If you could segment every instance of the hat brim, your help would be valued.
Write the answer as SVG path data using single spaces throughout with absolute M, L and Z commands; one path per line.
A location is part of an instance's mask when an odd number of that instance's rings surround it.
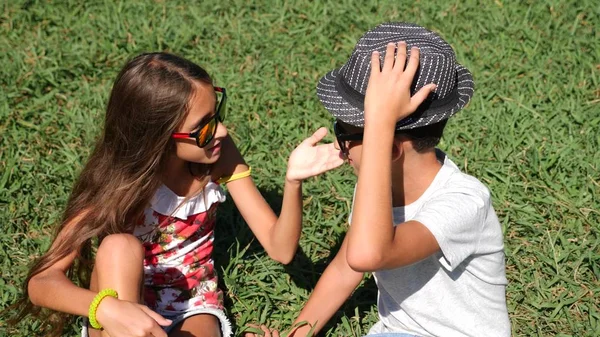
M 472 97 L 474 92 L 474 84 L 472 76 L 468 69 L 458 64 L 456 66 L 456 96 L 455 103 L 440 111 L 439 109 L 428 111 L 427 109 L 420 111 L 418 117 L 409 116 L 408 118 L 415 120 L 408 123 L 399 123 L 398 130 L 411 129 L 437 123 L 449 118 L 468 104 Z M 360 108 L 356 107 L 351 104 L 341 96 L 336 86 L 336 79 L 343 70 L 343 67 L 332 71 L 321 78 L 317 86 L 317 96 L 325 108 L 337 119 L 354 126 L 360 127 L 364 127 L 364 111 Z

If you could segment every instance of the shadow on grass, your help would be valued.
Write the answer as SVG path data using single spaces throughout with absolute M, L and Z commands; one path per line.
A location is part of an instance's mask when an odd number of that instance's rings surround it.
M 244 255 L 250 256 L 254 254 L 264 254 L 264 250 L 242 218 L 231 198 L 227 199 L 221 206 L 218 213 L 217 226 L 215 230 L 215 245 L 214 252 L 215 262 L 219 271 L 223 267 L 228 266 L 231 259 L 228 250 L 238 242 L 241 247 L 249 246 Z M 285 272 L 289 275 L 295 285 L 308 291 L 313 291 L 321 275 L 336 255 L 342 244 L 345 235 L 340 235 L 336 239 L 336 244 L 332 247 L 328 256 L 315 262 L 299 247 L 293 261 L 284 267 Z M 361 316 L 370 311 L 377 298 L 377 289 L 374 279 L 371 277 L 366 279 L 363 283 L 343 305 L 322 329 L 323 333 L 335 327 L 340 322 L 340 318 L 344 316 L 350 317 L 355 316 L 357 310 Z M 280 213 L 283 198 L 279 192 L 259 189 L 261 193 L 276 214 Z M 231 308 L 233 304 L 231 297 L 225 296 L 225 308 Z M 228 290 L 221 277 L 219 285 L 226 295 Z M 237 325 L 234 317 L 230 317 L 234 330 Z

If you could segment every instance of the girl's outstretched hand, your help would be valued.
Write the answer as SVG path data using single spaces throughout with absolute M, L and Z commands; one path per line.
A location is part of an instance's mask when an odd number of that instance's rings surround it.
M 103 327 L 106 332 L 112 337 L 167 337 L 167 333 L 160 327 L 170 325 L 172 321 L 164 318 L 160 315 L 143 305 L 136 303 L 107 297 L 101 303 L 98 308 L 97 317 L 98 321 Z
M 379 52 L 373 52 L 371 58 L 371 70 L 365 98 L 365 123 L 369 124 L 380 121 L 386 125 L 394 125 L 400 120 L 412 114 L 436 87 L 435 83 L 424 86 L 411 97 L 410 88 L 419 66 L 419 48 L 412 47 L 410 58 L 405 68 L 407 56 L 407 46 L 405 42 L 400 42 L 396 44 L 390 42 L 387 46 L 383 67 L 380 66 Z
M 327 129 L 323 127 L 317 130 L 314 134 L 306 139 L 295 148 L 290 155 L 286 177 L 288 181 L 299 182 L 310 177 L 315 176 L 340 166 L 344 161 L 340 155 L 340 151 L 335 148 L 333 143 L 325 144 L 318 144 L 327 134 Z

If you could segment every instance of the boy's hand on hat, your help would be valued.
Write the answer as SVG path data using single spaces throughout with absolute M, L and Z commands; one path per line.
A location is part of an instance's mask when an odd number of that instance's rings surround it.
M 400 120 L 412 114 L 436 87 L 435 83 L 426 85 L 411 97 L 410 88 L 419 65 L 419 48 L 411 48 L 410 58 L 405 68 L 407 56 L 406 43 L 400 42 L 396 44 L 390 42 L 387 46 L 383 67 L 380 66 L 379 52 L 375 51 L 371 57 L 371 71 L 365 97 L 365 124 L 382 123 L 386 125 L 394 125 Z
M 323 144 L 318 144 L 328 133 L 327 129 L 322 127 L 313 134 L 298 145 L 291 153 L 288 162 L 288 168 L 286 176 L 286 180 L 293 182 L 299 182 L 310 177 L 315 176 L 340 166 L 345 162 L 340 155 L 340 151 L 336 149 L 333 143 Z

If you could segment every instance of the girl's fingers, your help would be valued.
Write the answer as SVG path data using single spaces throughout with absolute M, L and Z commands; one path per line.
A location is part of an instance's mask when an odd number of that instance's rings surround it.
M 386 49 L 386 53 L 385 57 L 382 71 L 388 72 L 392 70 L 394 66 L 394 62 L 396 45 L 395 43 L 388 43 Z
M 406 76 L 406 83 L 411 84 L 418 68 L 419 64 L 419 58 L 420 52 L 418 48 L 416 47 L 412 47 L 411 49 L 411 53 L 410 58 L 408 62 L 408 64 L 404 73 L 404 76 Z
M 396 57 L 395 61 L 394 70 L 395 71 L 399 73 L 403 72 L 406 63 L 407 57 L 407 49 L 406 51 L 407 46 L 406 42 L 402 41 L 400 41 L 399 43 L 398 41 L 398 46 L 396 52 Z
M 151 336 L 156 337 L 168 337 L 167 333 L 166 333 L 157 323 L 151 331 Z
M 323 127 L 322 127 L 317 130 L 309 137 L 302 142 L 306 144 L 308 145 L 313 146 L 314 146 L 318 143 L 326 136 L 328 132 L 327 128 Z
M 432 91 L 436 89 L 437 85 L 432 83 L 427 85 L 423 87 L 416 93 L 411 97 L 411 100 L 409 105 L 410 111 L 414 112 L 419 106 L 421 104 L 425 101 Z
M 172 321 L 163 317 L 157 313 L 145 306 L 141 306 L 141 309 L 149 316 L 160 325 L 163 326 L 169 326 L 172 322 Z
M 345 161 L 341 158 L 338 155 L 337 158 L 335 158 L 332 160 L 326 163 L 326 171 L 328 171 L 336 168 L 342 165 Z

